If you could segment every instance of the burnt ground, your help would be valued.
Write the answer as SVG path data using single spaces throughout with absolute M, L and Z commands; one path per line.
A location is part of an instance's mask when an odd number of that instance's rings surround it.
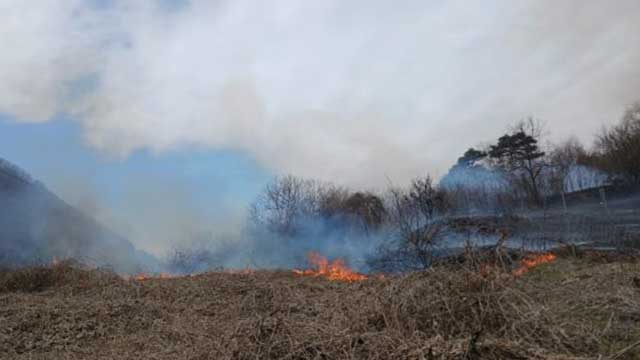
M 640 265 L 634 257 L 610 253 L 580 252 L 575 256 L 558 254 L 556 262 L 537 266 L 520 277 L 514 277 L 508 269 L 485 263 L 440 266 L 428 271 L 351 283 L 332 282 L 322 278 L 296 276 L 289 271 L 260 271 L 248 274 L 214 273 L 172 279 L 125 280 L 110 272 L 78 268 L 66 263 L 49 267 L 0 272 L 0 359 L 601 359 L 640 359 L 640 348 L 627 348 L 640 338 Z

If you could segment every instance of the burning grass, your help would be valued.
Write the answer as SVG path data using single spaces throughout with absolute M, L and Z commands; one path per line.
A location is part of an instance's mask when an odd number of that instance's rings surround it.
M 552 253 L 547 253 L 543 254 L 531 254 L 524 257 L 520 262 L 520 266 L 512 272 L 514 276 L 521 276 L 530 270 L 540 265 L 553 262 L 557 259 L 556 255 Z
M 176 278 L 148 278 L 143 281 L 126 281 L 110 273 L 79 269 L 69 264 L 0 273 L 0 358 L 15 359 L 407 359 L 550 359 L 607 358 L 635 342 L 640 336 L 640 265 L 634 261 L 611 261 L 597 256 L 569 257 L 560 255 L 553 261 L 533 266 L 518 276 L 497 265 L 482 273 L 475 266 L 441 265 L 430 270 L 395 277 L 365 279 L 353 282 L 333 281 L 323 276 L 300 276 L 288 271 L 258 271 L 242 274 L 219 272 Z M 630 349 L 619 358 L 640 358 L 639 350 Z
M 315 252 L 310 252 L 308 255 L 308 261 L 311 267 L 311 269 L 304 270 L 294 269 L 293 272 L 298 275 L 305 276 L 317 276 L 326 278 L 332 281 L 343 281 L 350 282 L 367 280 L 368 276 L 355 272 L 347 266 L 343 259 L 336 259 L 332 261 L 325 257 Z

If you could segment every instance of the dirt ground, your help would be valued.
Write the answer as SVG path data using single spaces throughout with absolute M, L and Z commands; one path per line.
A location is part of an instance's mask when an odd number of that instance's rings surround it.
M 632 258 L 617 258 L 596 254 L 560 255 L 554 263 L 539 265 L 518 278 L 498 266 L 483 264 L 460 266 L 442 266 L 428 271 L 348 283 L 295 275 L 290 271 L 259 271 L 251 273 L 210 273 L 189 277 L 161 279 L 127 280 L 105 271 L 81 269 L 65 263 L 49 267 L 0 272 L 0 359 L 485 359 L 640 359 L 640 349 L 632 346 L 640 337 L 640 265 Z

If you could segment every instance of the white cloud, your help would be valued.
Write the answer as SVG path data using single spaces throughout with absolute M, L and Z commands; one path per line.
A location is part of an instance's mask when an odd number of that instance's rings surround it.
M 189 143 L 217 149 L 235 149 L 248 152 L 271 170 L 361 185 L 381 185 L 389 177 L 398 183 L 428 171 L 442 174 L 466 147 L 495 138 L 512 122 L 531 114 L 544 119 L 557 136 L 576 135 L 587 141 L 602 124 L 617 120 L 625 105 L 640 97 L 640 41 L 640 24 L 634 16 L 640 9 L 638 1 L 502 1 L 394 2 L 378 1 L 268 2 L 194 0 L 173 12 L 155 3 L 114 0 L 106 7 L 91 6 L 96 2 L 60 0 L 37 1 L 5 0 L 0 6 L 0 36 L 4 48 L 0 56 L 0 110 L 24 121 L 47 121 L 59 112 L 69 113 L 82 124 L 88 143 L 107 153 L 124 156 L 142 147 L 164 152 Z M 76 88 L 88 75 L 97 78 L 97 85 L 78 95 Z

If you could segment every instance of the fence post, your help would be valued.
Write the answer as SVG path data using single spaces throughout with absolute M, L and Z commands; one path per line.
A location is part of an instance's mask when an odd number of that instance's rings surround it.
M 605 188 L 603 187 L 602 186 L 599 190 L 600 193 L 601 201 L 605 210 L 606 214 L 609 215 L 609 211 L 607 201 Z

